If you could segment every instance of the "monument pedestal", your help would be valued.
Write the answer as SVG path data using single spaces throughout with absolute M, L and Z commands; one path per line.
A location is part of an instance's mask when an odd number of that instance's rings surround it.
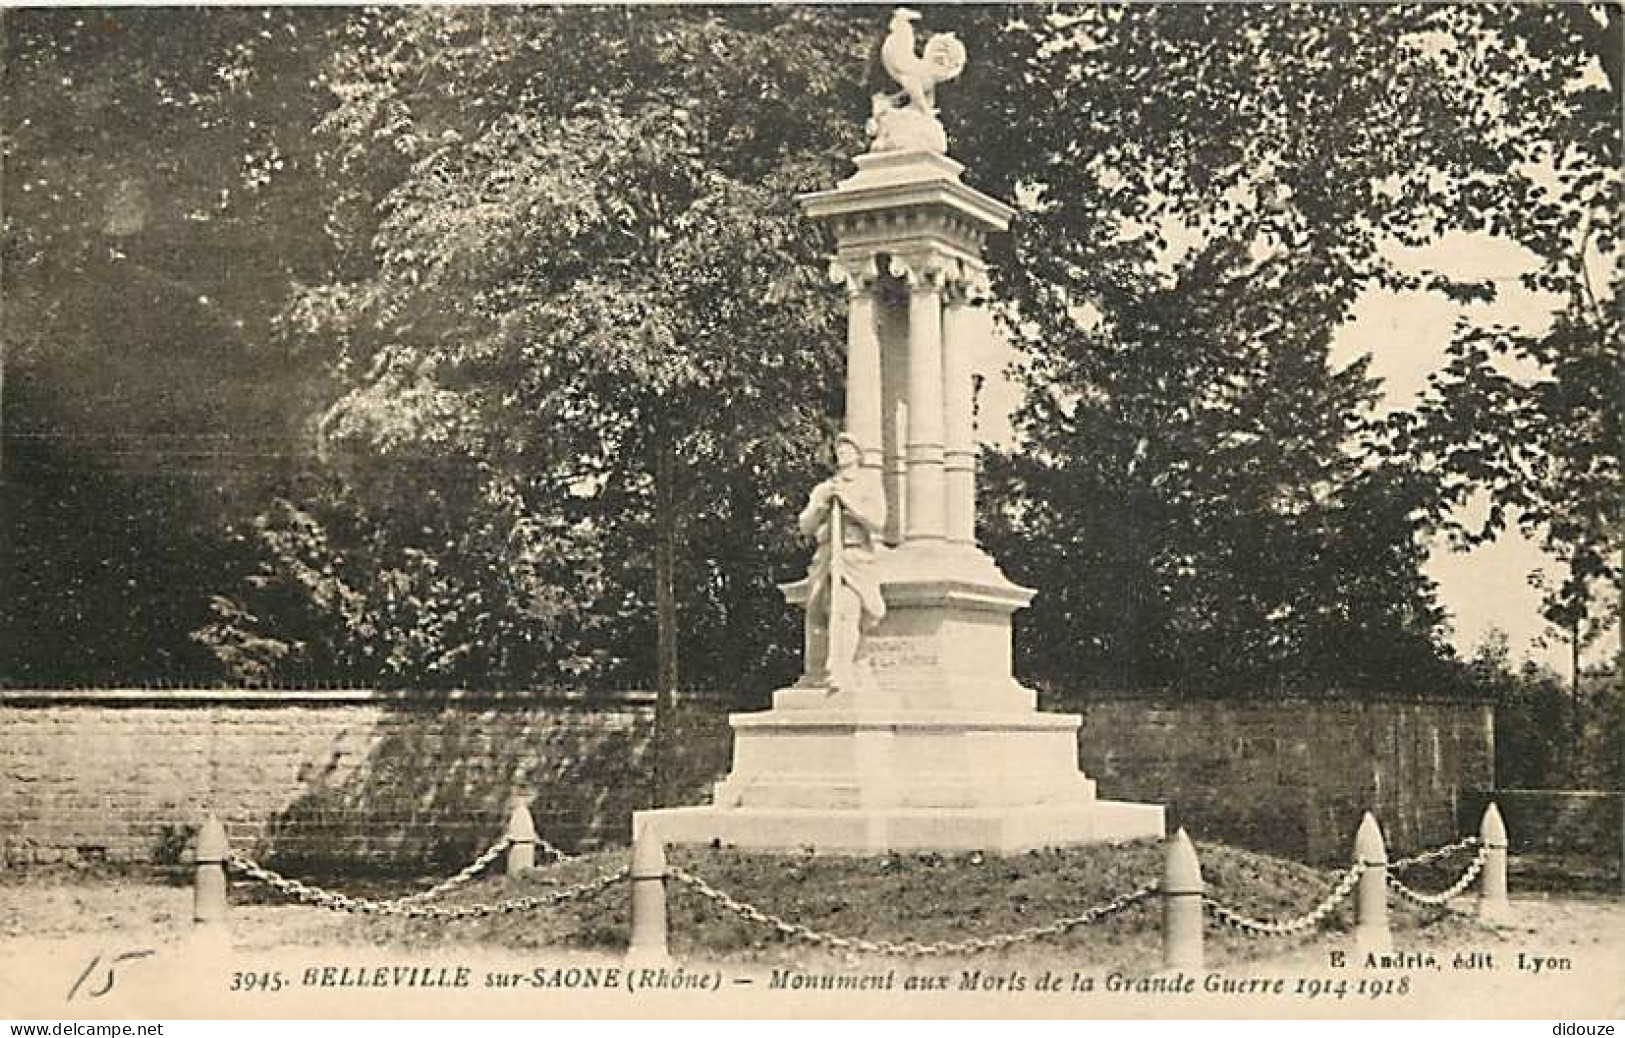
M 1032 592 L 1008 582 L 985 553 L 966 545 L 905 546 L 880 552 L 876 560 L 888 614 L 863 640 L 851 688 L 831 689 L 815 669 L 794 686 L 776 691 L 770 711 L 733 715 L 734 768 L 715 788 L 711 806 L 639 812 L 633 828 L 649 827 L 668 843 L 717 843 L 751 849 L 857 854 L 892 851 L 969 850 L 1012 852 L 1038 847 L 1161 837 L 1165 832 L 1162 806 L 1098 800 L 1094 783 L 1077 769 L 1079 716 L 1037 712 L 1035 694 L 1011 678 L 1010 614 L 1031 600 Z M 805 582 L 784 588 L 791 602 L 805 601 Z

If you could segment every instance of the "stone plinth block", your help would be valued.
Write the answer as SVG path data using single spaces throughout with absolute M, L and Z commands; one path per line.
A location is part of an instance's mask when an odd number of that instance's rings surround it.
M 715 788 L 714 803 L 720 807 L 822 808 L 1000 808 L 1049 803 L 1086 804 L 1095 800 L 1095 785 L 1077 770 L 1076 757 L 1077 716 L 1026 712 L 999 713 L 908 711 L 873 712 L 777 710 L 734 716 L 734 761 L 732 774 Z
M 906 710 L 878 711 L 778 709 L 734 716 L 734 769 L 716 788 L 712 806 L 639 813 L 634 825 L 651 825 L 671 843 L 720 843 L 748 849 L 860 854 L 890 851 L 973 850 L 1012 852 L 1038 847 L 1162 837 L 1163 807 L 1098 800 L 1094 783 L 1076 768 L 1078 716 L 1023 711 L 999 712 Z
M 853 687 L 830 689 L 820 668 L 812 664 L 796 685 L 774 692 L 774 710 L 807 710 L 1024 712 L 1035 709 L 1036 695 L 1012 678 L 1011 615 L 1030 601 L 1034 592 L 1009 582 L 986 554 L 971 546 L 941 544 L 878 551 L 874 566 L 887 606 L 887 615 L 864 635 L 858 651 Z M 809 589 L 804 581 L 783 586 L 789 603 L 804 605 Z
M 748 850 L 856 855 L 892 852 L 973 851 L 1008 854 L 1041 847 L 1160 838 L 1164 831 L 1162 807 L 1098 800 L 1083 804 L 1045 804 L 1014 808 L 871 809 L 857 810 L 690 807 L 638 812 L 633 825 L 651 827 L 667 844 L 718 844 Z

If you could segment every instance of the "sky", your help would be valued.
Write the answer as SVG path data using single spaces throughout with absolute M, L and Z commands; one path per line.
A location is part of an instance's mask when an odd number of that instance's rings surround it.
M 1405 270 L 1433 269 L 1463 281 L 1496 280 L 1497 298 L 1491 303 L 1458 304 L 1435 292 L 1397 293 L 1372 286 L 1356 301 L 1351 320 L 1333 335 L 1332 362 L 1341 366 L 1369 353 L 1372 374 L 1383 379 L 1384 407 L 1412 407 L 1426 387 L 1428 374 L 1443 367 L 1456 318 L 1469 314 L 1476 323 L 1499 323 L 1535 332 L 1546 326 L 1559 299 L 1549 294 L 1532 292 L 1519 283 L 1518 276 L 1536 267 L 1536 256 L 1514 243 L 1482 234 L 1451 233 L 1425 249 L 1393 248 L 1389 257 Z M 1450 615 L 1453 645 L 1467 657 L 1493 628 L 1506 632 L 1513 660 L 1532 659 L 1566 675 L 1569 667 L 1569 649 L 1539 615 L 1540 593 L 1527 582 L 1530 572 L 1543 568 L 1555 576 L 1559 571 L 1535 544 L 1512 527 L 1490 543 L 1468 551 L 1453 550 L 1441 540 L 1433 546 L 1426 572 L 1438 583 L 1439 599 Z M 1007 377 L 992 377 L 985 386 L 981 400 L 984 435 L 997 445 L 1010 443 L 1009 416 L 1020 403 L 1020 389 Z M 1583 658 L 1588 663 L 1604 662 L 1618 646 L 1617 634 L 1604 635 Z M 988 371 L 1006 369 L 1017 357 L 1001 342 L 987 361 Z M 1531 369 L 1505 369 L 1508 375 L 1524 378 L 1536 373 Z

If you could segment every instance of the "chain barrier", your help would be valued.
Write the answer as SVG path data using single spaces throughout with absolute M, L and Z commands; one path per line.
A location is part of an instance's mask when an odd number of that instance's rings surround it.
M 364 902 L 378 907 L 374 911 L 383 912 L 392 907 L 412 906 L 435 900 L 473 880 L 510 847 L 514 841 L 504 834 L 477 858 L 459 872 L 428 889 L 390 900 L 376 900 Z M 274 876 L 283 883 L 305 886 L 297 881 L 278 876 L 238 855 L 232 860 L 239 868 L 262 881 L 273 882 L 266 877 Z M 578 856 L 571 856 L 542 837 L 535 840 L 537 848 L 547 854 L 555 864 L 578 860 Z M 345 896 L 323 891 L 323 893 L 342 900 Z M 552 883 L 557 881 L 544 879 L 543 882 Z M 253 871 L 244 866 L 253 866 Z M 285 889 L 284 893 L 293 892 Z
M 340 894 L 284 876 L 257 863 L 238 852 L 232 851 L 227 858 L 229 864 L 247 876 L 271 886 L 288 897 L 322 908 L 354 914 L 369 914 L 390 917 L 427 918 L 439 921 L 457 921 L 528 911 L 592 897 L 627 878 L 630 870 L 624 867 L 579 884 L 540 895 L 514 898 L 492 903 L 480 903 L 463 906 L 438 906 L 419 903 L 421 895 L 391 900 L 375 900 Z
M 1252 935 L 1283 936 L 1293 935 L 1317 926 L 1354 890 L 1365 867 L 1361 862 L 1351 865 L 1323 899 L 1310 911 L 1293 919 L 1281 920 L 1261 920 L 1250 917 L 1228 907 L 1212 897 L 1204 895 L 1203 902 L 1220 922 Z
M 536 849 L 548 855 L 554 865 L 580 860 L 582 856 L 569 854 L 542 837 L 538 836 L 534 840 Z
M 1459 879 L 1448 888 L 1436 894 L 1426 894 L 1408 887 L 1390 872 L 1387 881 L 1389 886 L 1402 897 L 1421 906 L 1433 908 L 1442 908 L 1450 901 L 1465 892 L 1478 876 L 1487 859 L 1487 850 L 1481 846 Z
M 701 896 L 747 921 L 772 928 L 783 936 L 840 951 L 910 958 L 960 956 L 1004 949 L 1016 944 L 1057 936 L 1071 929 L 1098 922 L 1140 903 L 1158 889 L 1154 882 L 1071 917 L 1065 917 L 1048 924 L 984 938 L 926 943 L 911 941 L 896 942 L 847 937 L 820 931 L 788 920 L 736 899 L 693 874 L 675 867 L 668 870 L 669 877 L 689 887 Z
M 236 851 L 228 852 L 228 865 L 300 902 L 345 913 L 458 921 L 533 910 L 594 897 L 630 876 L 630 868 L 622 867 L 584 882 L 544 894 L 461 906 L 435 906 L 426 903 L 470 882 L 512 844 L 505 835 L 461 871 L 424 891 L 389 900 L 371 899 L 341 894 L 279 874 Z M 840 936 L 796 923 L 735 898 L 692 873 L 672 866 L 666 874 L 726 911 L 792 939 L 840 951 L 909 958 L 960 956 L 1002 950 L 1014 945 L 1058 936 L 1072 929 L 1097 923 L 1143 902 L 1158 891 L 1158 883 L 1150 883 L 1075 915 L 1010 933 L 958 941 L 923 942 L 874 940 Z M 1465 891 L 1478 878 L 1488 854 L 1475 837 L 1390 863 L 1386 881 L 1401 897 L 1426 907 L 1441 907 Z M 1251 935 L 1290 936 L 1317 926 L 1353 891 L 1366 866 L 1358 862 L 1350 866 L 1315 907 L 1296 918 L 1263 921 L 1246 915 L 1205 894 L 1201 900 L 1219 922 Z M 1393 873 L 1398 870 L 1427 864 L 1477 845 L 1477 853 L 1455 883 L 1435 895 L 1408 888 Z M 580 860 L 539 837 L 535 844 L 557 862 Z
M 1450 856 L 1458 852 L 1479 845 L 1479 839 L 1474 836 L 1468 836 L 1459 841 L 1392 862 L 1388 865 L 1390 873 L 1430 863 Z
M 396 899 L 395 904 L 417 904 L 433 900 L 465 884 L 474 878 L 509 847 L 511 840 L 506 835 L 497 841 L 485 852 L 458 873 L 426 890 Z

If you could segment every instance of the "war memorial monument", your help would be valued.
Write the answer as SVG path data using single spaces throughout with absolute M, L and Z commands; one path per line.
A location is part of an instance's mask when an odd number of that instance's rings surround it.
M 1013 209 L 965 184 L 936 114 L 934 87 L 958 75 L 966 61 L 963 45 L 950 34 L 934 34 L 917 54 L 912 11 L 897 9 L 881 48 L 882 63 L 900 92 L 875 95 L 868 152 L 855 158 L 857 172 L 834 187 L 799 199 L 806 216 L 831 229 L 836 247 L 830 278 L 845 289 L 848 302 L 845 430 L 835 445 L 837 473 L 812 491 L 799 527 L 819 544 L 806 579 L 782 586 L 787 600 L 806 611 L 805 668 L 795 685 L 775 691 L 770 711 L 732 715 L 733 767 L 708 806 L 639 812 L 632 827 L 669 842 L 835 853 L 977 849 L 999 851 L 1164 836 L 1162 806 L 1104 800 L 1078 766 L 1079 716 L 1038 712 L 1035 693 L 1013 677 L 1011 616 L 1036 594 L 1009 581 L 975 539 L 976 451 L 973 424 L 973 374 L 994 332 L 983 248 L 988 235 L 1007 231 Z

